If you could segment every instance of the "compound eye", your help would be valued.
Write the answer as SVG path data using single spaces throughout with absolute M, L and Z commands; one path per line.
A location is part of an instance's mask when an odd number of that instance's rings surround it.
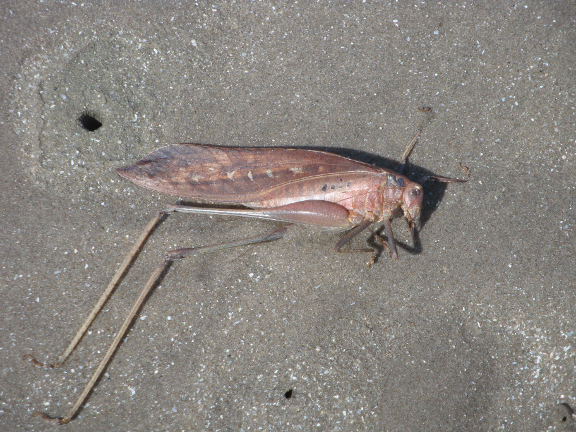
M 415 198 L 419 198 L 422 193 L 421 189 L 417 188 L 412 188 L 414 189 L 410 189 L 409 192 L 410 197 Z

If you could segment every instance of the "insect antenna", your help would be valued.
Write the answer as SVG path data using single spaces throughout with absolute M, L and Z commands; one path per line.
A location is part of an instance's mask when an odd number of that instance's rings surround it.
M 463 182 L 468 182 L 470 178 L 470 170 L 468 167 L 464 166 L 459 162 L 459 167 L 466 172 L 466 178 L 462 179 L 437 176 L 424 176 L 418 179 L 417 182 L 418 184 L 422 184 L 427 181 L 432 181 L 444 183 Z
M 402 155 L 399 163 L 395 170 L 397 173 L 402 174 L 408 163 L 408 158 L 410 155 L 415 145 L 422 130 L 419 130 L 414 137 L 405 150 Z

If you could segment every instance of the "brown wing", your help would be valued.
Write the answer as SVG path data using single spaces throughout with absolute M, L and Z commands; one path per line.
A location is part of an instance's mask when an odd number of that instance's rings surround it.
M 177 144 L 164 147 L 154 151 L 136 164 L 118 169 L 119 174 L 140 186 L 156 191 L 191 199 L 227 203 L 240 203 L 253 202 L 266 191 L 273 188 L 310 177 L 341 172 L 361 172 L 379 174 L 386 170 L 377 167 L 323 151 L 279 148 L 241 148 L 219 147 L 195 144 Z

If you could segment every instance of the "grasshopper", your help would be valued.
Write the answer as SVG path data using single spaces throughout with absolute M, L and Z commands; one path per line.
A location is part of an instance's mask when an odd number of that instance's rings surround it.
M 324 151 L 294 148 L 268 148 L 228 147 L 194 144 L 176 144 L 157 149 L 135 164 L 117 169 L 118 174 L 138 185 L 159 192 L 177 196 L 205 204 L 241 205 L 245 208 L 233 208 L 206 206 L 168 205 L 159 211 L 144 229 L 99 300 L 57 363 L 52 365 L 39 363 L 30 355 L 24 355 L 38 366 L 51 368 L 60 366 L 72 352 L 96 316 L 154 228 L 165 215 L 177 212 L 250 217 L 343 230 L 352 229 L 333 248 L 338 252 L 347 243 L 374 222 L 383 222 L 388 242 L 380 238 L 382 245 L 388 248 L 393 259 L 399 259 L 391 224 L 393 218 L 400 216 L 405 218 L 413 235 L 415 222 L 421 211 L 424 193 L 422 185 L 425 181 L 450 182 L 467 182 L 470 175 L 468 168 L 460 166 L 468 176 L 463 179 L 429 176 L 413 181 L 401 174 L 420 133 L 418 132 L 403 154 L 396 171 L 379 167 Z M 73 418 L 100 376 L 148 294 L 171 261 L 188 255 L 271 241 L 282 238 L 286 231 L 285 227 L 270 234 L 217 245 L 169 251 L 151 275 L 109 348 L 84 390 L 66 416 L 62 418 L 51 418 L 41 412 L 36 414 L 46 420 L 64 425 Z M 356 251 L 373 253 L 368 265 L 374 262 L 374 252 L 371 248 Z

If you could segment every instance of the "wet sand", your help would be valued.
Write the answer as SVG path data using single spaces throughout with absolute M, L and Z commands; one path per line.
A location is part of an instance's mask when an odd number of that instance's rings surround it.
M 397 262 L 384 255 L 370 270 L 362 254 L 333 254 L 332 247 L 342 234 L 297 227 L 282 241 L 243 250 L 227 251 L 175 263 L 148 300 L 99 383 L 66 431 L 148 430 L 444 430 L 576 430 L 570 411 L 576 404 L 575 264 L 575 138 L 574 5 L 568 2 L 501 2 L 484 5 L 431 2 L 409 5 L 350 2 L 339 4 L 213 2 L 204 7 L 173 2 L 82 2 L 55 4 L 13 1 L 3 8 L 0 29 L 2 106 L 0 124 L 1 203 L 0 430 L 55 430 L 32 413 L 64 416 L 84 386 L 148 275 L 167 249 L 220 242 L 268 232 L 279 224 L 237 218 L 173 215 L 158 228 L 93 327 L 61 370 L 36 369 L 20 358 L 29 352 L 42 361 L 56 361 L 144 226 L 162 204 L 176 199 L 143 190 L 118 177 L 114 169 L 134 162 L 161 145 L 184 142 L 239 146 L 296 146 L 328 148 L 383 166 L 398 158 L 416 131 L 423 130 L 411 160 L 413 171 L 460 177 L 459 161 L 470 167 L 473 176 L 468 184 L 428 185 L 426 221 L 420 233 L 421 248 L 413 248 L 403 220 L 392 223 L 401 246 Z M 353 242 L 362 248 L 368 233 Z

